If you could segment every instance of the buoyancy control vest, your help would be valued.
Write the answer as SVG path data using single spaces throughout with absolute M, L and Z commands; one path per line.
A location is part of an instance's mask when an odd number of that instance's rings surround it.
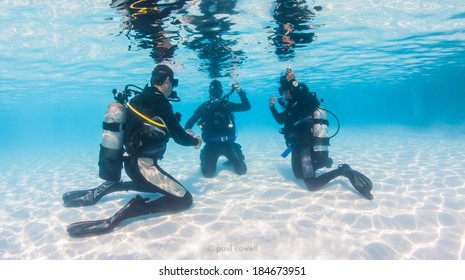
M 223 142 L 229 140 L 235 140 L 236 136 L 235 122 L 233 113 L 230 110 L 228 106 L 228 101 L 223 99 L 215 99 L 205 103 L 203 108 L 204 112 L 198 122 L 198 124 L 202 131 L 203 132 L 204 140 L 208 142 Z

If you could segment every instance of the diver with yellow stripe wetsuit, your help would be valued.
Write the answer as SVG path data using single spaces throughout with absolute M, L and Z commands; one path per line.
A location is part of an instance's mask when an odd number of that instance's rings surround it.
M 169 138 L 173 138 L 176 143 L 185 146 L 195 146 L 198 150 L 202 144 L 201 136 L 194 136 L 186 132 L 179 123 L 180 119 L 174 112 L 169 98 L 177 94 L 172 90 L 178 83 L 171 68 L 165 65 L 157 65 L 152 73 L 151 86 L 146 86 L 142 93 L 137 94 L 127 105 L 127 110 L 124 105 L 120 111 L 121 115 L 127 114 L 125 127 L 123 117 L 115 123 L 115 116 L 118 112 L 114 108 L 116 104 L 111 104 L 107 112 L 104 124 L 104 139 L 101 146 L 99 161 L 99 176 L 106 181 L 97 188 L 87 190 L 66 192 L 63 196 L 64 206 L 69 207 L 76 207 L 96 204 L 105 195 L 113 192 L 129 190 L 152 193 L 159 193 L 164 196 L 152 201 L 137 195 L 115 214 L 110 218 L 102 220 L 78 222 L 68 226 L 67 231 L 72 236 L 86 236 L 106 233 L 112 230 L 123 220 L 139 216 L 157 213 L 169 213 L 182 211 L 188 209 L 193 203 L 192 197 L 185 187 L 159 166 L 158 161 L 163 158 Z M 123 158 L 125 171 L 132 181 L 124 182 L 120 181 Z M 125 140 L 121 143 L 115 144 L 118 137 Z M 105 141 L 105 133 L 111 134 Z M 124 129 L 124 135 L 117 134 Z

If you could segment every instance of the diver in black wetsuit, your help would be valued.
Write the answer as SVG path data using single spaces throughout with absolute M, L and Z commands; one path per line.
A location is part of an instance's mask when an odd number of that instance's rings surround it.
M 233 113 L 250 110 L 251 106 L 245 92 L 241 89 L 237 83 L 234 84 L 234 88 L 240 97 L 241 103 L 228 102 L 228 98 L 231 93 L 222 98 L 223 91 L 222 84 L 217 80 L 213 80 L 210 84 L 209 90 L 210 100 L 200 105 L 195 111 L 192 116 L 186 123 L 184 128 L 190 131 L 197 121 L 202 130 L 202 139 L 206 143 L 200 154 L 201 167 L 201 171 L 205 177 L 210 178 L 215 175 L 217 162 L 221 154 L 229 160 L 226 162 L 231 164 L 238 175 L 246 174 L 247 167 L 244 161 L 245 158 L 241 149 L 241 145 L 235 142 L 236 138 L 236 126 Z
M 280 94 L 284 96 L 284 101 L 281 97 L 279 102 L 283 108 L 283 112 L 278 112 L 275 106 L 276 99 L 274 95 L 269 99 L 269 104 L 272 115 L 277 122 L 284 125 L 281 131 L 284 135 L 288 149 L 292 150 L 291 155 L 292 169 L 296 178 L 303 179 L 308 189 L 313 191 L 317 190 L 338 176 L 343 176 L 349 179 L 356 190 L 369 199 L 374 199 L 370 191 L 372 188 L 372 182 L 365 176 L 359 172 L 351 169 L 348 164 L 342 164 L 336 169 L 316 177 L 315 171 L 324 167 L 331 167 L 333 162 L 329 157 L 327 152 L 321 152 L 314 149 L 317 139 L 313 134 L 313 126 L 316 120 L 313 117 L 320 104 L 315 95 L 311 93 L 306 85 L 302 83 L 298 83 L 292 70 L 288 68 L 285 75 L 280 78 Z
M 97 188 L 83 191 L 71 191 L 63 195 L 64 205 L 70 207 L 93 205 L 105 195 L 113 192 L 130 190 L 153 193 L 159 193 L 164 196 L 152 201 L 145 199 L 138 195 L 112 217 L 104 220 L 80 222 L 69 225 L 67 229 L 71 236 L 82 236 L 106 233 L 110 231 L 122 220 L 148 214 L 173 212 L 177 212 L 188 209 L 193 203 L 191 194 L 175 179 L 158 165 L 158 161 L 163 158 L 169 138 L 173 138 L 177 144 L 188 146 L 195 146 L 198 150 L 203 143 L 199 136 L 191 136 L 181 126 L 167 97 L 173 93 L 173 89 L 177 84 L 178 80 L 174 78 L 174 72 L 166 65 L 157 65 L 152 73 L 151 86 L 146 87 L 143 92 L 137 95 L 129 102 L 124 143 L 126 154 L 124 162 L 125 171 L 132 181 L 126 182 L 108 180 Z M 102 148 L 100 158 L 100 177 L 109 179 L 113 176 L 105 170 L 114 170 L 105 167 L 112 165 L 111 161 L 106 161 L 102 156 L 108 149 Z M 115 178 L 121 178 L 119 173 Z

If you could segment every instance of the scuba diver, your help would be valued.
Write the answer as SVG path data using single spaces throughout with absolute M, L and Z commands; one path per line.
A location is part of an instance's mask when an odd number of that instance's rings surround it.
M 206 143 L 200 154 L 201 167 L 201 171 L 206 178 L 211 178 L 215 175 L 217 162 L 221 155 L 225 156 L 228 161 L 224 164 L 231 164 L 237 175 L 244 175 L 247 171 L 247 167 L 244 161 L 245 159 L 241 149 L 241 145 L 235 142 L 236 138 L 236 126 L 233 112 L 241 112 L 250 110 L 251 106 L 246 94 L 240 87 L 238 83 L 233 84 L 231 90 L 227 95 L 223 96 L 223 88 L 221 83 L 215 79 L 210 83 L 209 90 L 209 94 L 210 100 L 200 105 L 194 112 L 192 116 L 186 123 L 184 128 L 190 132 L 196 121 L 202 131 L 202 139 Z M 229 102 L 229 97 L 236 90 L 242 103 Z
M 319 176 L 315 174 L 316 170 L 326 167 L 331 167 L 333 162 L 329 155 L 328 149 L 329 143 L 329 139 L 335 135 L 328 137 L 328 122 L 326 115 L 327 110 L 320 107 L 320 102 L 317 98 L 315 93 L 310 92 L 307 86 L 302 83 L 298 83 L 292 70 L 288 68 L 285 75 L 280 78 L 280 87 L 278 90 L 281 96 L 278 101 L 284 111 L 280 112 L 275 108 L 276 98 L 273 94 L 269 100 L 269 104 L 272 115 L 277 122 L 284 125 L 281 131 L 285 138 L 287 149 L 281 156 L 285 157 L 291 152 L 291 157 L 292 169 L 295 177 L 299 179 L 303 179 L 308 189 L 312 191 L 317 190 L 332 180 L 339 176 L 347 177 L 355 189 L 368 199 L 372 200 L 373 196 L 370 192 L 372 188 L 372 184 L 371 180 L 361 173 L 352 169 L 348 164 L 340 164 L 337 169 L 330 171 Z
M 108 106 L 103 124 L 103 138 L 100 146 L 99 163 L 99 177 L 105 180 L 99 187 L 87 190 L 71 191 L 63 194 L 64 207 L 75 207 L 92 205 L 98 202 L 105 195 L 118 191 L 134 191 L 163 194 L 160 198 L 150 201 L 137 195 L 115 214 L 107 219 L 74 223 L 68 226 L 67 230 L 70 235 L 77 237 L 101 234 L 110 232 L 123 220 L 149 214 L 178 212 L 188 209 L 193 203 L 192 195 L 187 191 L 185 187 L 159 166 L 158 162 L 163 158 L 169 138 L 173 138 L 176 143 L 185 146 L 193 146 L 198 150 L 202 144 L 201 136 L 194 136 L 187 133 L 179 123 L 181 117 L 174 113 L 170 101 L 180 100 L 173 89 L 178 83 L 171 68 L 165 65 L 157 65 L 153 70 L 149 87 L 148 85 L 140 92 L 132 91 L 137 95 L 128 102 L 128 97 L 132 95 L 127 86 L 124 92 L 112 91 L 117 101 Z M 121 182 L 121 171 L 124 163 L 126 173 L 132 181 Z

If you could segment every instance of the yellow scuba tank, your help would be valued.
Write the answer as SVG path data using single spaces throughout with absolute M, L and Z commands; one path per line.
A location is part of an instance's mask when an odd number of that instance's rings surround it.
M 119 181 L 121 178 L 121 173 L 123 165 L 123 156 L 124 150 L 123 146 L 124 142 L 124 137 L 127 115 L 127 107 L 120 102 L 112 102 L 107 108 L 103 123 L 103 130 L 102 141 L 100 145 L 99 162 L 98 161 L 99 169 L 99 178 L 109 181 Z

